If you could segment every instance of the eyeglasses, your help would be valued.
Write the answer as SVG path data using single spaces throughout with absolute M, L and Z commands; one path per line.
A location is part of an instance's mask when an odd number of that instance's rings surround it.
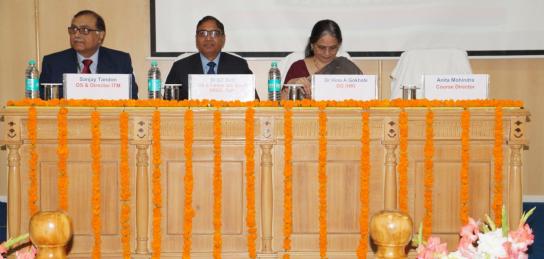
M 197 32 L 197 36 L 201 38 L 205 38 L 209 36 L 213 38 L 215 38 L 222 35 L 223 33 L 222 31 L 218 30 L 198 30 Z
M 92 29 L 84 27 L 80 28 L 81 27 L 71 26 L 66 29 L 68 29 L 68 33 L 72 35 L 77 33 L 78 31 L 80 34 L 87 35 L 91 32 L 98 32 L 103 30 L 96 29 Z

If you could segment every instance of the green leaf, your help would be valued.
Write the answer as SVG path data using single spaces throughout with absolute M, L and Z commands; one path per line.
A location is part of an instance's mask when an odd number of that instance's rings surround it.
M 419 228 L 419 229 L 417 234 L 412 241 L 413 245 L 417 247 L 423 244 L 422 229 L 423 227 L 421 222 Z
M 533 214 L 536 208 L 537 207 L 534 207 L 527 212 L 523 212 L 521 216 L 520 223 L 520 227 L 524 225 L 529 217 Z
M 509 221 L 508 214 L 506 210 L 506 208 L 503 204 L 502 209 L 502 233 L 503 237 L 507 237 L 509 232 Z
M 490 232 L 490 230 L 488 226 L 489 225 L 483 224 L 482 223 L 482 227 L 480 228 L 482 228 L 482 232 L 485 233 Z
M 485 220 L 487 224 L 490 227 L 491 231 L 495 231 L 496 230 L 496 226 L 492 219 L 488 216 L 490 215 L 485 214 Z
M 5 242 L 4 243 L 5 247 L 9 250 L 13 245 L 20 243 L 20 242 L 29 238 L 29 234 L 27 233 L 13 238 L 11 238 Z

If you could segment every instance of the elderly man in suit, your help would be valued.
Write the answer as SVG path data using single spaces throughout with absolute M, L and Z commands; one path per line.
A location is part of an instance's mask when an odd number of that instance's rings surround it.
M 87 10 L 83 10 L 74 15 L 68 30 L 71 48 L 45 56 L 42 63 L 42 71 L 40 77 L 40 82 L 45 83 L 63 83 L 63 74 L 68 73 L 90 73 L 113 74 L 132 74 L 132 80 L 131 99 L 137 99 L 138 95 L 138 88 L 133 73 L 130 55 L 127 53 L 107 48 L 102 46 L 106 33 L 105 23 L 102 17 L 94 11 Z M 40 87 L 40 96 L 43 100 L 44 94 L 43 87 Z M 63 92 L 60 88 L 59 97 L 63 98 Z
M 216 18 L 212 16 L 204 16 L 198 23 L 195 37 L 196 39 L 196 47 L 200 52 L 175 62 L 172 67 L 166 80 L 166 84 L 182 84 L 180 96 L 180 100 L 188 99 L 188 74 L 253 74 L 249 67 L 247 61 L 239 57 L 221 51 L 225 43 L 225 33 L 223 24 Z M 256 92 L 254 98 L 259 99 Z

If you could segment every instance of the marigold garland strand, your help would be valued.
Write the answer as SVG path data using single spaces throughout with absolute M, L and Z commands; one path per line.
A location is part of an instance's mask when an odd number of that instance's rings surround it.
M 287 106 L 284 112 L 284 135 L 285 139 L 284 148 L 284 204 L 283 227 L 283 233 L 284 237 L 283 242 L 283 248 L 285 252 L 282 259 L 288 259 L 291 257 L 288 253 L 291 249 L 292 220 L 292 142 L 293 138 L 292 127 L 292 112 L 291 107 Z
M 494 196 L 493 205 L 495 225 L 499 226 L 501 225 L 502 217 L 503 195 L 503 147 L 502 149 L 503 141 L 503 114 L 502 107 L 498 106 L 495 110 L 495 139 L 493 152 L 494 154 Z
M 426 122 L 425 135 L 426 137 L 424 147 L 424 204 L 425 212 L 423 220 L 423 234 L 424 240 L 427 240 L 432 232 L 433 202 L 433 181 L 434 183 L 433 168 L 434 144 L 433 140 L 434 136 L 433 127 L 434 116 L 434 112 L 429 108 L 426 115 Z
M 92 226 L 94 238 L 94 243 L 92 253 L 93 258 L 101 258 L 101 185 L 101 156 L 100 139 L 101 135 L 100 128 L 100 113 L 94 110 L 91 114 L 91 130 L 92 138 L 91 145 L 92 167 Z
M 28 110 L 28 123 L 27 125 L 28 137 L 30 141 L 29 160 L 29 171 L 28 176 L 29 180 L 28 199 L 28 204 L 29 208 L 30 216 L 34 215 L 39 209 L 37 205 L 38 197 L 38 187 L 37 170 L 38 154 L 36 150 L 37 136 L 37 112 L 35 106 L 30 106 Z
M 465 109 L 461 115 L 461 126 L 462 130 L 461 137 L 461 161 L 460 184 L 460 218 L 463 225 L 468 222 L 469 204 L 468 205 L 469 199 L 469 154 L 470 148 L 469 144 L 470 124 L 470 113 L 468 109 Z
M 131 236 L 130 223 L 130 200 L 131 196 L 130 187 L 130 178 L 129 157 L 128 122 L 129 116 L 127 112 L 123 111 L 119 116 L 120 153 L 120 198 L 121 202 L 120 223 L 121 241 L 123 253 L 123 258 L 127 259 L 131 259 L 131 248 L 130 241 Z
M 320 257 L 323 259 L 328 258 L 326 257 L 327 251 L 327 174 L 326 170 L 327 154 L 327 117 L 326 113 L 323 108 L 320 107 L 319 116 L 319 166 L 318 170 L 319 186 L 319 239 Z
M 160 127 L 161 124 L 160 111 L 157 110 L 153 112 L 152 121 L 152 134 L 153 140 L 152 144 L 153 160 L 152 187 L 153 215 L 152 223 L 153 229 L 153 237 L 151 245 L 152 249 L 152 258 L 157 259 L 161 257 L 161 217 L 162 200 L 161 181 L 161 169 L 160 171 L 161 160 Z
M 215 109 L 213 116 L 213 131 L 214 137 L 213 142 L 214 162 L 213 185 L 213 192 L 214 198 L 213 203 L 213 225 L 214 229 L 213 240 L 213 255 L 214 259 L 221 259 L 222 241 L 221 230 L 222 224 L 221 220 L 222 214 L 222 199 L 222 184 L 221 153 L 221 138 L 222 134 L 221 127 L 221 112 L 219 109 Z
M 248 230 L 248 252 L 250 258 L 255 259 L 257 255 L 256 248 L 257 231 L 256 224 L 255 194 L 255 167 L 254 156 L 255 152 L 254 147 L 254 120 L 255 110 L 250 107 L 246 110 L 245 117 L 245 132 L 246 142 L 245 146 L 246 166 L 246 175 L 247 211 L 246 222 Z
M 369 190 L 370 168 L 370 141 L 369 112 L 366 111 L 362 113 L 362 124 L 361 145 L 360 168 L 360 215 L 359 219 L 360 231 L 360 236 L 359 245 L 357 251 L 357 255 L 359 259 L 362 259 L 366 258 L 368 250 L 368 232 L 369 200 Z
M 398 167 L 399 189 L 398 197 L 399 203 L 399 209 L 403 212 L 408 213 L 408 190 L 407 186 L 408 180 L 408 114 L 403 108 L 399 114 L 399 152 L 400 154 Z
M 189 259 L 190 257 L 192 241 L 192 225 L 195 212 L 192 205 L 193 195 L 193 188 L 194 184 L 192 160 L 193 154 L 192 148 L 194 135 L 194 121 L 193 112 L 190 108 L 185 111 L 184 122 L 184 149 L 185 165 L 184 188 L 185 192 L 184 209 L 183 238 L 183 252 L 182 259 Z
M 155 100 L 77 100 L 57 99 L 45 101 L 40 99 L 26 99 L 18 101 L 11 100 L 7 102 L 7 106 L 62 106 L 85 107 L 208 107 L 212 106 L 229 107 L 274 107 L 285 106 L 288 102 L 293 107 L 359 107 L 363 108 L 368 107 L 457 107 L 461 108 L 480 107 L 494 107 L 498 106 L 507 107 L 523 107 L 523 102 L 515 100 L 429 100 L 424 99 L 414 100 L 404 100 L 400 99 L 388 100 L 380 100 L 358 101 L 349 100 L 343 101 L 315 101 L 311 100 L 291 101 L 284 101 L 280 103 L 273 101 L 252 101 L 248 102 L 232 101 L 196 100 L 173 101 L 153 99 Z
M 67 118 L 68 110 L 64 107 L 60 107 L 57 117 L 58 144 L 57 148 L 58 164 L 58 182 L 59 204 L 59 208 L 64 211 L 68 211 L 68 184 L 67 161 L 68 156 L 67 135 Z

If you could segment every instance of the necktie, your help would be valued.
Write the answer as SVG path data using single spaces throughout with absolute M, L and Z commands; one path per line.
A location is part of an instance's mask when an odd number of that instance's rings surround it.
M 81 71 L 82 74 L 87 74 L 91 73 L 90 66 L 93 62 L 91 59 L 84 59 L 82 62 L 84 65 L 83 69 Z
M 209 62 L 208 64 L 207 62 L 207 65 L 209 68 L 207 72 L 207 74 L 215 74 L 215 72 L 214 68 L 216 65 L 217 64 L 213 62 Z

